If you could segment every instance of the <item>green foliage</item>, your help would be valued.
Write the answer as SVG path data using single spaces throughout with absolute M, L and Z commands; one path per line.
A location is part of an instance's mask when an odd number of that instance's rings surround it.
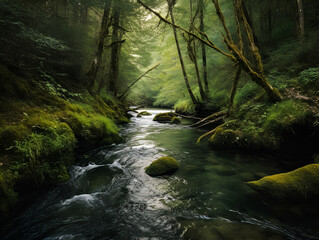
M 21 172 L 32 182 L 38 186 L 43 185 L 44 180 L 46 180 L 45 185 L 48 185 L 65 181 L 68 177 L 65 167 L 65 164 L 71 160 L 73 151 L 75 144 L 75 138 L 70 128 L 65 123 L 61 123 L 54 128 L 52 127 L 48 127 L 37 129 L 37 133 L 33 133 L 22 141 L 17 141 L 14 147 L 18 156 L 21 156 L 22 161 L 21 160 L 17 162 L 17 169 Z
M 299 82 L 304 88 L 308 90 L 311 89 L 317 91 L 319 90 L 319 67 L 315 68 L 310 68 L 301 72 L 299 76 Z
M 0 151 L 3 151 L 8 148 L 14 145 L 15 141 L 20 140 L 21 140 L 29 134 L 32 132 L 25 126 L 23 125 L 8 125 L 6 126 L 0 127 Z
M 176 112 L 185 115 L 195 115 L 195 106 L 192 102 L 191 100 L 179 100 L 174 106 L 175 113 Z
M 179 166 L 179 164 L 176 159 L 173 158 L 168 156 L 164 156 L 166 157 L 162 157 L 152 162 L 149 166 L 145 168 L 146 173 L 151 176 L 158 176 L 172 174 L 178 170 Z
M 275 104 L 268 109 L 267 117 L 264 122 L 263 126 L 266 130 L 271 131 L 281 132 L 286 131 L 293 131 L 294 126 L 298 125 L 302 126 L 306 125 L 309 119 L 312 115 L 310 110 L 307 105 L 295 100 L 286 100 Z
M 248 82 L 250 83 L 246 83 L 242 88 L 238 89 L 238 91 L 235 97 L 234 101 L 236 105 L 240 105 L 248 101 L 254 97 L 255 97 L 258 92 L 260 92 L 260 89 L 257 84 L 256 84 L 252 82 Z

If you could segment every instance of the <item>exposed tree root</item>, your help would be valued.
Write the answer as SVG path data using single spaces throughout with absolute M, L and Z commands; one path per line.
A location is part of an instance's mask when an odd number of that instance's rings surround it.
M 204 134 L 198 138 L 197 143 L 200 143 L 201 139 L 203 139 L 203 138 L 212 134 L 217 130 L 225 125 L 227 123 L 224 123 L 218 126 L 212 130 Z
M 220 116 L 222 117 L 219 117 L 211 121 L 205 123 L 201 125 L 196 127 L 197 128 L 201 128 L 208 125 L 212 124 L 224 119 L 225 116 Z
M 222 111 L 215 113 L 205 118 L 204 118 L 201 120 L 192 125 L 191 126 L 191 127 L 195 127 L 202 124 L 203 123 L 221 116 L 222 115 L 226 115 L 226 112 L 228 111 L 223 110 Z

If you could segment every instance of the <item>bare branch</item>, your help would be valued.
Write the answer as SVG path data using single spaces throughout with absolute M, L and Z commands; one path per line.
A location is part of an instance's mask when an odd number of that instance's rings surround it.
M 144 8 L 150 11 L 154 14 L 164 22 L 169 25 L 182 31 L 192 36 L 205 44 L 216 51 L 227 57 L 234 62 L 237 62 L 237 60 L 233 55 L 225 53 L 225 52 L 220 49 L 211 41 L 205 40 L 193 33 L 175 24 L 174 24 L 163 17 L 157 12 L 146 5 L 140 0 L 137 0 Z
M 129 86 L 123 93 L 119 98 L 120 99 L 122 99 L 127 93 L 130 89 L 135 84 L 142 78 L 147 74 L 158 67 L 160 64 L 159 62 L 158 64 L 154 66 L 149 69 L 144 73 Z

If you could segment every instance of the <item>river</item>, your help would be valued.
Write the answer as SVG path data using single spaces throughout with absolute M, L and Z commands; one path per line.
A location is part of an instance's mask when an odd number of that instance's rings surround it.
M 190 128 L 185 120 L 179 125 L 163 124 L 151 121 L 155 114 L 164 110 L 148 109 L 153 115 L 140 118 L 133 117 L 132 122 L 123 127 L 121 133 L 126 142 L 119 144 L 115 144 L 97 149 L 82 157 L 77 164 L 70 169 L 71 180 L 46 194 L 20 216 L 5 226 L 1 239 L 28 240 L 42 239 L 46 240 L 115 239 L 134 239 L 147 240 L 166 239 L 231 240 L 236 239 L 251 240 L 310 239 L 319 239 L 319 230 L 315 228 L 319 225 L 319 219 L 308 218 L 298 209 L 292 209 L 274 206 L 263 200 L 262 196 L 250 189 L 244 182 L 287 170 L 286 165 L 267 155 L 240 154 L 232 152 L 213 151 L 207 144 L 196 144 L 196 140 L 204 131 Z M 154 160 L 165 155 L 172 156 L 180 162 L 180 168 L 174 175 L 153 178 L 145 174 L 144 168 Z

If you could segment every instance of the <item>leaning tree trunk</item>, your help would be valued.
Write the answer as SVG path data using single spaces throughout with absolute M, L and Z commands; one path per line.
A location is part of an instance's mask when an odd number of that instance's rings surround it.
M 203 72 L 203 79 L 205 87 L 205 93 L 207 97 L 209 94 L 208 76 L 207 67 L 207 60 L 205 44 L 202 41 L 201 43 L 202 56 Z M 203 0 L 201 0 L 199 1 L 200 13 L 200 26 L 199 28 L 202 33 L 204 33 L 205 29 L 204 26 L 204 7 Z M 202 36 L 200 37 L 204 38 L 203 34 L 200 35 Z
M 240 77 L 242 68 L 240 64 L 239 63 L 235 76 L 234 81 L 233 83 L 231 92 L 230 97 L 228 109 L 228 115 L 230 115 L 231 114 L 233 110 L 234 100 L 236 93 Z
M 263 88 L 271 100 L 276 101 L 281 101 L 282 97 L 278 90 L 272 87 L 267 80 L 264 75 L 263 65 L 261 57 L 258 49 L 255 43 L 251 27 L 248 22 L 243 10 L 242 5 L 242 0 L 234 0 L 234 6 L 239 18 L 243 23 L 244 30 L 245 30 L 249 46 L 254 60 L 254 65 L 246 58 L 242 52 L 234 43 L 225 22 L 225 18 L 221 10 L 219 5 L 218 0 L 212 0 L 215 6 L 216 11 L 219 18 L 223 26 L 226 33 L 224 39 L 227 46 L 231 51 L 236 59 L 241 65 L 245 71 L 249 74 L 252 80 L 253 81 Z
M 118 7 L 114 7 L 113 22 L 113 27 L 112 38 L 111 57 L 110 68 L 109 77 L 108 90 L 116 96 L 117 95 L 118 87 L 119 64 L 119 55 L 121 42 L 119 40 L 119 29 L 120 15 Z
M 199 105 L 199 103 L 196 99 L 193 93 L 188 80 L 187 74 L 184 63 L 182 55 L 180 48 L 179 42 L 177 34 L 176 29 L 177 28 L 173 27 L 174 36 L 177 49 L 179 57 L 181 67 L 183 75 L 188 92 L 194 105 Z M 169 10 L 172 23 L 175 24 L 173 12 L 173 8 L 172 4 L 169 4 Z
M 305 30 L 304 29 L 304 13 L 302 0 L 297 0 L 298 10 L 298 26 L 297 31 L 298 29 L 298 36 L 301 43 L 304 39 Z
M 105 6 L 99 35 L 97 52 L 96 53 L 90 69 L 88 73 L 87 72 L 88 80 L 88 88 L 91 93 L 94 93 L 94 86 L 96 82 L 96 79 L 99 68 L 100 68 L 102 56 L 104 48 L 105 39 L 108 34 L 109 29 L 108 22 L 110 11 L 110 6 Z

